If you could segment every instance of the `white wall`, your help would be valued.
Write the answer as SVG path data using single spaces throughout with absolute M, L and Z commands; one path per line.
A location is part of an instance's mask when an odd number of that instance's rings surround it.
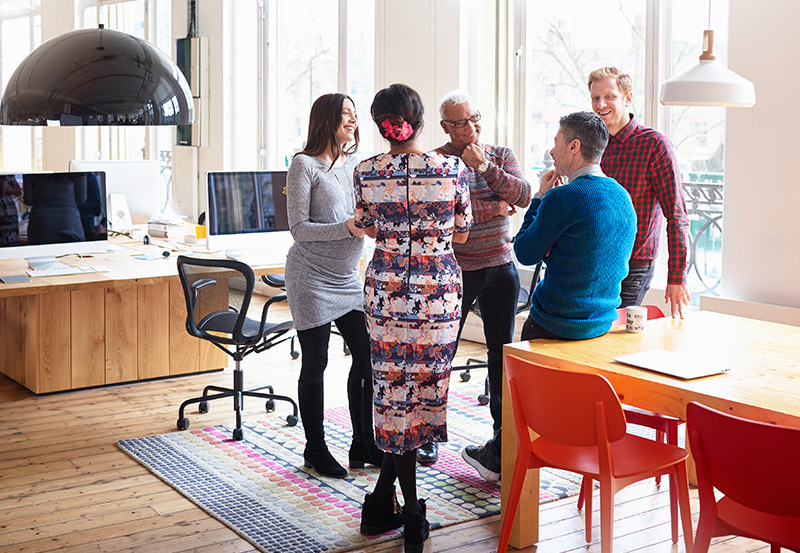
M 208 112 L 208 144 L 201 146 L 175 146 L 173 160 L 173 206 L 176 212 L 194 219 L 205 210 L 205 176 L 208 171 L 257 170 L 256 156 L 244 157 L 243 152 L 253 152 L 252 144 L 256 142 L 256 128 L 254 123 L 257 112 L 256 94 L 257 90 L 257 77 L 251 66 L 244 67 L 244 60 L 250 60 L 250 56 L 237 55 L 238 50 L 255 47 L 257 35 L 256 0 L 205 0 L 197 3 L 198 34 L 209 40 L 209 75 Z M 173 35 L 176 39 L 187 35 L 187 2 L 183 0 L 172 0 Z M 246 149 L 241 144 L 249 144 Z
M 460 8 L 458 0 L 408 0 L 401 2 L 394 0 L 379 0 L 376 4 L 375 91 L 394 83 L 403 83 L 415 89 L 420 95 L 426 110 L 425 119 L 426 125 L 420 137 L 421 147 L 426 150 L 435 148 L 444 142 L 440 133 L 436 108 L 440 96 L 459 85 L 460 46 L 458 33 Z M 377 149 L 385 149 L 386 142 L 375 141 Z M 407 29 L 415 29 L 410 37 Z
M 421 96 L 425 109 L 425 127 L 421 135 L 420 145 L 425 151 L 447 143 L 447 136 L 439 125 L 438 101 L 446 93 L 457 88 L 467 90 L 483 108 L 484 116 L 482 138 L 488 142 L 494 142 L 495 83 L 494 52 L 479 45 L 494 44 L 494 3 L 481 0 L 376 0 L 375 91 L 394 83 L 403 83 L 415 89 Z M 385 149 L 386 143 L 376 139 L 376 148 Z
M 729 108 L 727 121 L 723 245 L 723 297 L 800 308 L 800 186 L 796 172 L 800 147 L 800 103 L 797 99 L 800 81 L 795 55 L 800 49 L 800 36 L 795 25 L 800 18 L 800 3 L 795 0 L 730 0 L 730 17 L 729 67 L 755 83 L 757 104 L 752 108 Z

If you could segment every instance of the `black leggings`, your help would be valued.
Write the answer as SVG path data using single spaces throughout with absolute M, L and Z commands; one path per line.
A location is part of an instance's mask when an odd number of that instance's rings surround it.
M 331 322 L 320 326 L 297 332 L 301 350 L 301 369 L 299 380 L 300 384 L 318 384 L 323 382 L 325 369 L 328 363 L 328 352 L 331 329 Z M 364 312 L 353 310 L 338 318 L 334 321 L 351 353 L 352 359 L 350 378 L 366 378 L 368 383 L 372 382 L 369 348 L 369 339 L 366 328 Z
M 371 445 L 374 449 L 373 416 L 373 389 L 369 348 L 369 341 L 364 314 L 360 311 L 353 310 L 335 320 L 336 325 L 351 353 L 352 362 L 347 381 L 348 406 L 353 430 L 353 442 L 355 449 L 352 453 L 357 456 L 359 451 L 364 451 Z M 328 350 L 331 331 L 331 322 L 318 327 L 298 332 L 302 357 L 301 368 L 298 384 L 298 401 L 309 450 L 320 450 L 325 447 L 324 436 L 324 372 L 328 363 Z

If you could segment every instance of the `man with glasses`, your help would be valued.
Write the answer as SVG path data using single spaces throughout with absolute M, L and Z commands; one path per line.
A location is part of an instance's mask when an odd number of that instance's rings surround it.
M 452 91 L 443 97 L 439 105 L 442 129 L 450 138 L 449 142 L 436 150 L 441 153 L 460 157 L 469 168 L 470 198 L 474 220 L 467 243 L 453 245 L 456 257 L 462 270 L 463 292 L 461 325 L 462 329 L 473 303 L 478 302 L 486 340 L 490 398 L 490 407 L 495 435 L 484 447 L 468 446 L 461 456 L 485 478 L 496 481 L 500 471 L 500 444 L 502 376 L 502 345 L 513 341 L 514 322 L 520 285 L 519 276 L 512 257 L 510 216 L 516 212 L 515 207 L 525 208 L 529 205 L 531 193 L 530 186 L 523 176 L 514 152 L 510 148 L 480 143 L 481 116 L 470 96 L 462 91 Z M 422 464 L 434 462 L 438 459 L 436 444 L 432 443 L 418 449 L 418 459 Z

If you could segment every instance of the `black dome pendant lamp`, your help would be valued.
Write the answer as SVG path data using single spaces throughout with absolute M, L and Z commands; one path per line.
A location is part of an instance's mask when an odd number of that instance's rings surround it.
M 140 38 L 101 26 L 97 29 L 74 30 L 50 39 L 29 54 L 11 76 L 0 104 L 0 125 L 39 125 L 62 126 L 102 125 L 187 125 L 193 123 L 193 104 L 191 92 L 184 75 L 170 58 L 154 45 Z

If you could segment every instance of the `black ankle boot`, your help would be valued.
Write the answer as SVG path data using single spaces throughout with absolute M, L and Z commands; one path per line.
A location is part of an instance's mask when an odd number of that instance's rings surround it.
M 314 469 L 319 475 L 328 477 L 343 478 L 347 476 L 347 470 L 338 463 L 325 446 L 321 449 L 312 449 L 306 448 L 304 452 L 304 464 L 306 468 Z
M 381 467 L 383 460 L 383 452 L 374 444 L 373 413 L 373 392 L 371 380 L 364 378 L 358 378 L 351 374 L 348 380 L 348 395 L 350 415 L 353 431 L 353 437 L 349 453 L 349 463 L 351 468 L 362 468 L 367 464 Z
M 404 533 L 404 553 L 422 553 L 424 546 L 424 542 L 428 539 L 430 532 L 430 525 L 426 518 L 426 500 L 418 499 L 419 507 L 419 512 L 409 515 L 405 514 Z
M 391 496 L 383 497 L 376 497 L 372 494 L 366 494 L 362 509 L 362 513 L 360 531 L 361 534 L 367 536 L 374 536 L 403 526 L 404 518 L 395 493 L 394 487 Z
M 325 442 L 323 421 L 324 401 L 324 391 L 322 383 L 307 384 L 298 382 L 298 401 L 300 413 L 306 439 L 306 445 L 304 453 L 305 468 L 313 468 L 319 475 L 328 477 L 343 478 L 347 475 L 347 470 L 336 461 L 329 451 Z
M 349 467 L 358 469 L 363 468 L 365 464 L 369 464 L 378 467 L 382 465 L 384 454 L 373 442 L 366 443 L 362 442 L 358 442 L 354 440 L 351 444 L 349 452 Z

